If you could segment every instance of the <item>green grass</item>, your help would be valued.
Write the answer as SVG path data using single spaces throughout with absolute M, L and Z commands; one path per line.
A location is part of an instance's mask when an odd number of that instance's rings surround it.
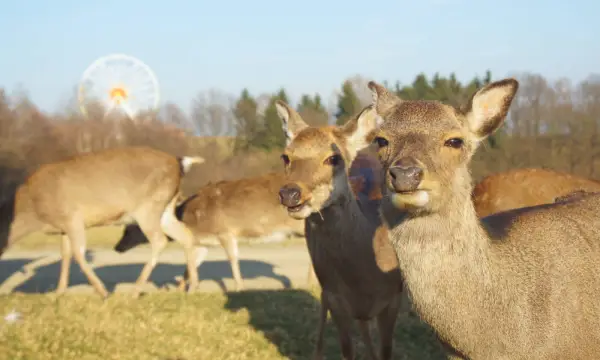
M 58 298 L 52 295 L 33 295 L 13 294 L 0 297 L 0 313 L 2 317 L 14 309 L 22 313 L 23 318 L 13 323 L 6 323 L 0 317 L 0 358 L 13 360 L 60 359 L 158 359 L 162 360 L 221 359 L 310 359 L 313 352 L 318 313 L 318 302 L 314 291 L 294 290 L 274 291 L 248 291 L 237 293 L 198 293 L 190 295 L 164 291 L 149 294 L 137 300 L 131 298 L 129 294 L 117 293 L 103 303 L 96 295 L 68 294 Z M 440 347 L 429 328 L 425 326 L 413 315 L 401 313 L 396 330 L 394 359 L 444 359 Z M 340 359 L 336 330 L 330 322 L 326 330 L 325 353 L 327 359 Z M 363 345 L 355 333 L 359 358 L 363 358 Z

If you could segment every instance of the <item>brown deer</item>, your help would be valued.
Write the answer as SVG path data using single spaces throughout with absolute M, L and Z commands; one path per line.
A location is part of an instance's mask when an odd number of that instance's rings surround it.
M 304 236 L 304 222 L 290 217 L 280 203 L 277 195 L 279 190 L 286 180 L 284 172 L 275 172 L 255 177 L 207 184 L 176 207 L 175 213 L 178 219 L 186 224 L 193 232 L 199 255 L 196 259 L 196 269 L 200 266 L 208 252 L 208 247 L 201 245 L 212 238 L 217 238 L 229 258 L 237 291 L 244 288 L 239 266 L 238 237 L 255 237 L 268 238 L 275 241 L 282 240 L 289 234 Z M 362 153 L 350 170 L 352 184 L 356 194 L 368 198 L 377 198 L 380 193 L 380 165 L 376 157 Z M 137 246 L 149 242 L 137 224 L 128 224 L 125 229 L 121 238 L 114 248 L 118 253 L 124 253 Z M 307 283 L 310 285 L 315 277 L 313 267 L 309 265 Z M 186 270 L 179 288 L 184 288 L 188 275 Z M 257 210 L 260 215 L 257 220 Z
M 135 221 L 151 241 L 152 254 L 137 280 L 134 295 L 138 296 L 156 264 L 160 253 L 168 243 L 165 233 L 182 244 L 186 253 L 188 269 L 195 269 L 191 231 L 175 217 L 174 212 L 181 179 L 194 163 L 203 163 L 204 159 L 200 157 L 187 157 L 177 158 L 161 151 L 147 147 L 121 147 L 78 155 L 66 160 L 42 165 L 26 179 L 16 192 L 14 201 L 3 205 L 3 217 L 10 217 L 6 241 L 6 248 L 29 233 L 40 231 L 62 233 L 61 268 L 56 294 L 63 294 L 68 285 L 71 257 L 73 256 L 95 290 L 105 299 L 108 295 L 107 290 L 85 258 L 86 241 L 85 228 L 114 224 L 125 224 Z M 197 276 L 190 279 L 193 289 L 198 283 Z
M 359 150 L 365 146 L 365 137 L 375 119 L 372 109 L 368 108 L 342 127 L 309 127 L 295 110 L 279 100 L 275 105 L 281 118 L 288 143 L 282 156 L 288 181 L 279 192 L 280 200 L 292 218 L 304 220 L 307 245 L 321 290 L 321 308 L 314 359 L 322 359 L 323 331 L 328 311 L 330 312 L 339 333 L 339 341 L 344 359 L 354 359 L 354 351 L 350 335 L 353 320 L 357 320 L 370 359 L 378 359 L 369 330 L 368 321 L 376 317 L 381 340 L 380 355 L 383 360 L 392 359 L 393 334 L 402 294 L 402 283 L 397 261 L 387 237 L 387 230 L 381 223 L 378 212 L 379 196 L 374 196 L 372 200 L 358 201 L 349 182 L 349 169 Z
M 290 234 L 297 234 L 304 235 L 304 226 L 303 222 L 289 217 L 279 202 L 277 195 L 279 188 L 285 183 L 284 173 L 275 172 L 256 177 L 207 184 L 175 208 L 176 215 L 193 233 L 199 256 L 196 258 L 195 269 L 199 267 L 204 260 L 208 252 L 208 248 L 203 245 L 209 240 L 216 238 L 224 249 L 230 262 L 237 291 L 243 289 L 243 283 L 239 267 L 238 237 L 268 237 L 274 240 L 282 240 Z M 115 247 L 116 251 L 122 253 L 149 241 L 137 224 L 130 224 L 125 229 L 122 237 Z M 183 280 L 187 280 L 189 274 L 186 269 Z
M 456 108 L 434 101 L 404 101 L 375 82 L 368 83 L 374 98 L 373 105 L 380 124 L 367 138 L 378 155 L 385 171 L 385 185 L 380 209 L 415 309 L 433 328 L 455 358 L 482 359 L 593 359 L 600 353 L 600 195 L 591 194 L 575 200 L 517 209 L 478 219 L 471 198 L 470 159 L 481 142 L 502 125 L 519 83 L 513 79 L 506 79 L 481 87 L 464 107 Z
M 473 189 L 472 197 L 477 215 L 483 217 L 500 212 L 523 207 L 552 203 L 556 197 L 562 196 L 578 190 L 593 192 L 600 191 L 600 182 L 571 174 L 548 169 L 534 168 L 520 168 L 490 175 L 481 180 Z

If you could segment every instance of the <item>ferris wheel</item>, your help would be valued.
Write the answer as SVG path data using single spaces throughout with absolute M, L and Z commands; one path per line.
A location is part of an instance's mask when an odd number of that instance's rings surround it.
M 152 111 L 157 109 L 159 104 L 159 87 L 157 79 L 150 67 L 134 57 L 122 54 L 113 54 L 96 59 L 84 72 L 79 85 L 78 94 L 78 99 L 81 112 L 87 117 L 89 108 L 94 103 L 104 105 L 104 116 L 116 110 L 124 111 L 132 120 L 140 111 Z

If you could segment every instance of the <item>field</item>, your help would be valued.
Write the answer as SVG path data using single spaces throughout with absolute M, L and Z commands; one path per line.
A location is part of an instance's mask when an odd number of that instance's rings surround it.
M 0 313 L 5 314 L 18 307 L 23 313 L 22 319 L 0 325 L 0 353 L 3 359 L 133 359 L 215 359 L 310 359 L 313 350 L 318 308 L 316 291 L 292 290 L 265 290 L 234 293 L 200 293 L 189 295 L 167 292 L 149 294 L 137 300 L 132 299 L 126 294 L 117 294 L 103 302 L 93 295 L 69 294 L 57 299 L 50 295 L 13 295 L 0 297 Z M 443 359 L 442 354 L 429 329 L 412 315 L 406 313 L 399 316 L 395 341 L 396 359 Z M 336 332 L 330 323 L 326 333 L 326 356 L 331 359 L 340 358 Z M 362 353 L 362 343 L 358 342 L 358 350 Z
M 175 243 L 165 250 L 151 278 L 158 288 L 149 286 L 148 294 L 139 299 L 132 299 L 128 292 L 148 255 L 149 247 L 142 246 L 125 254 L 118 254 L 110 249 L 121 235 L 119 226 L 88 230 L 92 262 L 98 274 L 113 293 L 105 303 L 95 295 L 77 266 L 73 262 L 68 293 L 61 297 L 45 292 L 52 291 L 58 278 L 59 237 L 35 234 L 23 239 L 7 252 L 0 262 L 0 284 L 14 286 L 17 292 L 0 291 L 0 359 L 155 359 L 159 360 L 212 359 L 310 359 L 314 348 L 318 309 L 318 289 L 305 290 L 304 283 L 308 262 L 305 245 L 298 239 L 276 244 L 245 244 L 240 247 L 240 265 L 247 290 L 239 293 L 225 291 L 233 285 L 230 269 L 222 250 L 217 248 L 211 249 L 207 260 L 200 268 L 200 291 L 190 295 L 174 292 L 170 282 L 173 277 L 183 273 L 183 254 Z M 405 312 L 399 315 L 395 345 L 396 359 L 442 359 L 442 353 L 429 328 L 411 313 Z M 330 323 L 326 331 L 325 356 L 332 359 L 340 357 L 336 331 Z M 30 266 L 33 262 L 40 262 L 30 278 L 18 271 Z M 14 322 L 4 318 L 14 310 L 22 316 Z M 357 351 L 362 354 L 362 344 L 356 332 Z

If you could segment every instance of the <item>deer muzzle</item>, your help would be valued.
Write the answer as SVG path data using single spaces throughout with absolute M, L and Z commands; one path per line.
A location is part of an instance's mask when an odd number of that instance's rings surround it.
M 392 164 L 388 170 L 388 178 L 389 184 L 392 190 L 398 193 L 410 192 L 418 190 L 420 184 L 423 178 L 424 171 L 417 161 L 411 157 L 407 157 L 396 161 Z
M 302 199 L 302 193 L 301 189 L 298 185 L 291 183 L 292 184 L 287 184 L 282 187 L 279 192 L 279 198 L 282 205 L 288 208 L 289 211 L 293 211 L 301 208 L 303 204 Z

